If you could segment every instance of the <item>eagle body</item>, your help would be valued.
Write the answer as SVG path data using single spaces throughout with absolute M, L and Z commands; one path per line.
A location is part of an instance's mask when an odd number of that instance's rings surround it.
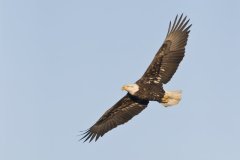
M 141 82 L 136 82 L 136 83 L 139 87 L 139 91 L 134 94 L 133 96 L 134 96 L 140 99 L 151 101 L 159 101 L 157 102 L 162 103 L 162 99 L 164 96 L 165 91 L 163 89 L 159 84 L 151 84 L 144 82 L 139 81 Z
M 85 143 L 88 139 L 90 143 L 94 139 L 96 141 L 106 133 L 119 125 L 123 124 L 127 122 L 147 107 L 150 101 L 156 101 L 162 104 L 166 107 L 178 104 L 181 99 L 181 91 L 166 91 L 163 89 L 163 85 L 169 82 L 176 71 L 185 54 L 185 49 L 190 31 L 191 25 L 188 25 L 189 19 L 187 21 L 187 17 L 182 14 L 178 19 L 178 14 L 173 23 L 170 22 L 167 34 L 165 39 L 162 45 L 156 54 L 154 58 L 142 77 L 133 84 L 128 84 L 123 86 L 122 89 L 127 91 L 128 93 L 102 115 L 98 121 L 91 127 L 83 133 L 82 141 L 83 138 Z

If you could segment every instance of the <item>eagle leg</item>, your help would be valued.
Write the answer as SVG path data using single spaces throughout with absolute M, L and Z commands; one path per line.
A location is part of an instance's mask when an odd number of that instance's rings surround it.
M 161 100 L 162 103 L 168 103 L 169 100 L 169 96 L 166 94 L 164 94 L 164 96 Z
M 181 91 L 166 91 L 163 98 L 162 97 L 161 102 L 165 107 L 172 106 L 178 104 L 181 99 Z

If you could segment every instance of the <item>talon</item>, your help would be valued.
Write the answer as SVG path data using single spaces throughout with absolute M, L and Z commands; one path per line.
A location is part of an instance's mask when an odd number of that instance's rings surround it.
M 161 102 L 165 107 L 172 106 L 178 104 L 181 99 L 181 92 L 179 91 L 166 91 L 162 99 L 161 98 L 162 102 Z
M 162 100 L 162 103 L 168 103 L 169 99 L 169 96 L 165 95 L 164 96 L 161 100 Z

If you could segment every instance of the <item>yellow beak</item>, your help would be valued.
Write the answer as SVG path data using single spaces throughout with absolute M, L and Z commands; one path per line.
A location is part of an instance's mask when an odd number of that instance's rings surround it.
M 126 90 L 126 86 L 123 86 L 121 89 L 123 90 L 121 91 Z

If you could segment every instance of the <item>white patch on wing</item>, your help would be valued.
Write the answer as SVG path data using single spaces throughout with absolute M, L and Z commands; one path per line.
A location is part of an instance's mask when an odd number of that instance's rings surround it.
M 165 70 L 166 69 L 162 69 L 160 70 L 164 72 Z
M 134 103 L 130 105 L 126 108 L 128 108 L 134 107 L 134 106 L 138 103 Z
M 154 80 L 154 83 L 159 83 L 159 81 Z
M 163 56 L 164 54 L 163 50 L 161 53 L 160 51 L 160 56 Z

